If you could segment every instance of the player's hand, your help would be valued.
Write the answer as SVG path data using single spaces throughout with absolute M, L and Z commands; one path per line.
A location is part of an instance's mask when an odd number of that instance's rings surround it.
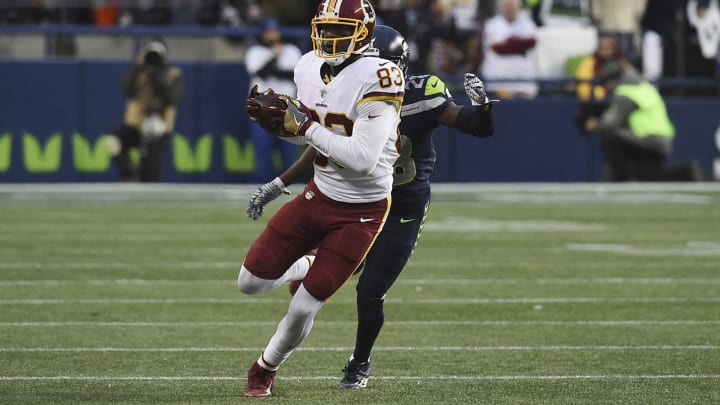
M 290 194 L 290 192 L 279 177 L 276 178 L 258 188 L 251 196 L 248 202 L 248 208 L 246 212 L 251 219 L 256 220 L 261 217 L 267 204 L 282 194 Z
M 597 127 L 597 119 L 594 117 L 590 117 L 585 121 L 584 128 L 587 133 L 591 133 L 594 132 Z
M 493 104 L 499 102 L 499 100 L 490 100 L 487 96 L 483 83 L 475 74 L 469 73 L 465 73 L 463 83 L 466 94 L 470 99 L 473 106 L 483 106 Z
M 274 89 L 270 88 L 262 92 L 259 91 L 257 83 L 251 89 L 248 97 L 245 103 L 246 110 L 250 119 L 255 122 L 258 122 L 258 117 L 259 111 L 262 107 L 256 99 L 259 96 L 266 94 L 274 94 Z
M 251 89 L 248 98 L 254 98 L 260 95 L 265 94 L 273 94 L 275 93 L 273 89 L 272 88 L 268 88 L 268 89 L 262 92 L 259 91 L 259 87 L 256 83 Z
M 281 98 L 287 104 L 287 108 L 281 118 L 280 116 L 273 118 L 272 124 L 283 129 L 285 134 L 293 136 L 304 136 L 306 131 L 314 121 L 310 109 L 297 99 L 282 95 Z

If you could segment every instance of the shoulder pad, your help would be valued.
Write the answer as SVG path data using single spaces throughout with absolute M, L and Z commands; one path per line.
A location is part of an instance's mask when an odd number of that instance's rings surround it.
M 441 94 L 445 92 L 446 86 L 444 82 L 439 78 L 437 76 L 431 75 L 427 80 L 425 84 L 424 93 L 425 96 L 428 96 L 436 94 Z

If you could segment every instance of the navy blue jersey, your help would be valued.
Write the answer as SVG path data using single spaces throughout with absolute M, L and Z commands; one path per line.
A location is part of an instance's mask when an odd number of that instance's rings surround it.
M 401 137 L 401 145 L 400 156 L 394 166 L 394 179 L 391 211 L 400 214 L 410 213 L 424 208 L 430 195 L 430 178 L 433 173 L 436 155 L 432 135 L 433 130 L 439 125 L 438 117 L 452 100 L 452 96 L 443 81 L 436 76 L 430 75 L 420 75 L 407 77 L 399 129 Z

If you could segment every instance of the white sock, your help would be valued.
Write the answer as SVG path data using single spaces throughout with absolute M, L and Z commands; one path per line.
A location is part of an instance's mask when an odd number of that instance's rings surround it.
M 307 255 L 302 257 L 292 264 L 288 269 L 278 280 L 278 281 L 282 280 L 280 284 L 292 281 L 298 281 L 304 279 L 315 258 L 316 257 Z
M 286 361 L 293 351 L 309 334 L 313 325 L 314 318 L 324 303 L 309 294 L 303 285 L 301 285 L 290 302 L 286 316 L 281 320 L 274 335 L 273 335 L 261 357 L 268 366 L 276 368 Z
M 285 273 L 275 280 L 269 280 L 260 278 L 254 275 L 243 265 L 238 276 L 238 287 L 246 294 L 251 295 L 270 290 L 288 282 L 296 280 L 303 280 L 314 260 L 315 256 L 303 256 L 290 266 Z

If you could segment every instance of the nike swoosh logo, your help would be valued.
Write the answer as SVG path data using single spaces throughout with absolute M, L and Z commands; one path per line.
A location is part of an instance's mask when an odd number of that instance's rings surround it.
M 400 222 L 401 224 L 408 223 L 416 220 L 414 219 L 416 218 L 410 218 L 408 219 L 404 218 L 400 218 Z
M 368 115 L 368 119 L 373 119 L 378 117 L 381 115 Z
M 436 79 L 434 83 L 431 84 L 431 88 L 432 86 L 433 88 L 437 87 L 437 86 L 439 82 L 440 81 Z
M 374 218 L 367 218 L 361 217 L 360 220 L 361 224 L 362 223 L 370 222 L 374 220 Z
M 390 62 L 385 61 L 387 62 L 379 63 L 379 66 L 383 66 L 387 64 L 388 63 Z

